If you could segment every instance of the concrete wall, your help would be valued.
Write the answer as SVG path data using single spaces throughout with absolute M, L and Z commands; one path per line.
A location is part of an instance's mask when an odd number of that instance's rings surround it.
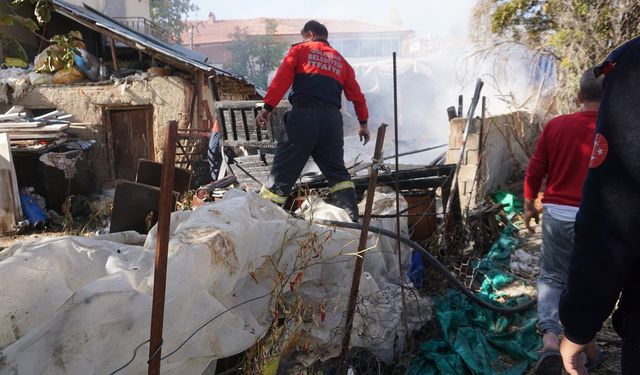
M 503 187 L 509 182 L 522 180 L 530 157 L 533 152 L 536 139 L 541 130 L 540 121 L 531 112 L 519 111 L 508 114 L 486 118 L 483 125 L 481 120 L 476 118 L 472 121 L 458 177 L 460 195 L 463 211 L 468 206 L 472 208 L 487 195 Z M 459 161 L 463 140 L 463 134 L 467 119 L 461 118 L 451 120 L 450 129 L 449 148 L 447 154 L 447 163 L 455 164 Z
M 84 3 L 111 17 L 142 17 L 150 20 L 150 11 L 149 0 L 65 0 L 70 3 L 82 7 L 83 3 Z
M 136 106 L 149 105 L 153 106 L 154 139 L 156 160 L 161 160 L 161 150 L 163 143 L 164 128 L 168 122 L 174 120 L 179 122 L 180 127 L 186 127 L 189 120 L 189 110 L 193 93 L 192 84 L 179 77 L 157 77 L 147 81 L 137 81 L 126 85 L 64 86 L 60 85 L 52 86 L 37 86 L 30 90 L 25 96 L 15 103 L 30 108 L 56 108 L 73 115 L 72 121 L 89 124 L 85 130 L 73 130 L 83 139 L 93 139 L 97 140 L 93 153 L 93 168 L 95 168 L 95 182 L 98 187 L 110 179 L 108 160 L 106 127 L 103 123 L 103 108 L 118 106 Z M 204 99 L 211 103 L 213 99 L 206 95 L 208 90 L 204 90 Z

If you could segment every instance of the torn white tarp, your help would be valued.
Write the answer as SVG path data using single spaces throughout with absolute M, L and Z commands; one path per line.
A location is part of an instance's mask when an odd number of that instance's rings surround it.
M 70 179 L 75 175 L 77 170 L 76 165 L 77 161 L 82 158 L 82 150 L 71 150 L 73 151 L 59 152 L 49 152 L 44 154 L 40 156 L 39 160 L 46 165 L 62 170 L 65 174 L 65 178 Z
M 162 374 L 200 374 L 211 360 L 239 353 L 252 346 L 267 330 L 274 318 L 274 290 L 281 294 L 280 302 L 301 298 L 303 320 L 299 323 L 322 358 L 334 355 L 339 351 L 340 325 L 351 283 L 358 231 L 313 225 L 303 220 L 290 218 L 284 211 L 253 193 L 230 191 L 222 201 L 200 207 L 192 212 L 177 212 L 172 215 L 162 356 L 170 354 L 199 327 L 214 316 L 220 315 L 194 336 L 180 349 L 162 362 Z M 155 235 L 154 228 L 143 247 L 89 238 L 69 237 L 18 245 L 0 254 L 0 349 L 0 373 L 37 374 L 109 374 L 131 359 L 135 348 L 149 338 Z M 362 314 L 356 316 L 351 344 L 365 347 L 388 358 L 397 336 L 403 336 L 397 281 L 382 274 L 380 268 L 366 266 L 361 280 Z M 409 327 L 415 330 L 430 314 L 430 301 L 408 293 Z M 141 374 L 147 372 L 148 344 L 140 347 L 136 357 L 122 373 Z M 369 241 L 370 253 L 395 251 L 381 248 L 382 241 L 372 234 Z M 385 269 L 397 269 L 397 264 L 387 264 Z

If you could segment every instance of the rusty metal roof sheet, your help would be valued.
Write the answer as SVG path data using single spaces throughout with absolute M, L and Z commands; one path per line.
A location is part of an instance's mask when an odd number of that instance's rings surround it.
M 53 0 L 56 12 L 84 25 L 99 32 L 106 32 L 113 35 L 122 41 L 143 52 L 159 54 L 165 60 L 176 61 L 207 72 L 215 72 L 230 76 L 245 81 L 244 77 L 216 68 L 207 63 L 208 58 L 200 53 L 187 49 L 178 44 L 170 44 L 153 37 L 132 29 L 126 26 L 114 19 L 87 5 L 86 4 L 82 7 L 74 5 L 62 0 Z

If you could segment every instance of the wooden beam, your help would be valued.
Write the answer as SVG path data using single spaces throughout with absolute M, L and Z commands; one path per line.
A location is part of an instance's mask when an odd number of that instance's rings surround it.
M 203 112 L 202 104 L 203 98 L 204 82 L 204 74 L 201 70 L 196 73 L 196 81 L 195 85 L 196 95 L 196 122 L 197 122 L 195 127 L 192 125 L 193 128 L 200 129 L 202 128 Z
M 13 226 L 19 222 L 22 218 L 22 212 L 17 181 L 10 144 L 10 137 L 6 134 L 0 134 L 0 173 L 2 173 L 0 180 L 0 233 L 3 233 L 14 230 Z
M 110 46 L 112 58 L 113 70 L 116 71 L 118 70 L 117 57 L 116 49 L 115 46 L 115 42 L 113 38 L 110 38 Z
M 160 370 L 162 337 L 165 300 L 168 245 L 170 234 L 170 222 L 172 207 L 175 170 L 175 157 L 178 123 L 172 120 L 166 127 L 163 157 L 158 218 L 156 253 L 154 275 L 149 357 L 148 375 L 160 375 Z

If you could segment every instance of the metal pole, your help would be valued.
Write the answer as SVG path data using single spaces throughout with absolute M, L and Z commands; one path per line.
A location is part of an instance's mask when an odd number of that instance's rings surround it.
M 400 238 L 401 237 L 400 220 L 400 198 L 399 171 L 399 141 L 398 118 L 397 91 L 397 76 L 396 51 L 393 54 L 393 80 L 394 114 L 395 152 L 395 189 L 396 221 L 396 232 L 397 236 L 396 241 L 396 249 L 400 280 L 399 284 L 401 292 L 402 309 L 401 314 L 405 331 L 405 338 L 409 333 L 408 325 L 406 317 L 406 298 L 404 290 L 405 275 L 402 263 L 402 254 Z
M 373 202 L 377 182 L 378 170 L 375 165 L 380 162 L 386 129 L 388 125 L 383 123 L 378 129 L 373 160 L 374 164 L 370 169 L 370 179 L 366 197 L 364 214 L 358 247 L 358 252 L 352 280 L 352 284 L 349 297 L 345 327 L 342 343 L 342 348 L 339 360 L 339 374 L 344 375 L 347 369 L 346 358 L 348 351 L 358 293 L 360 280 L 362 273 L 364 255 L 363 251 L 367 244 L 368 230 L 371 217 Z
M 154 282 L 150 336 L 150 346 L 148 368 L 148 375 L 160 375 L 160 368 L 164 310 L 165 300 L 168 243 L 170 234 L 170 216 L 172 211 L 176 145 L 178 122 L 172 121 L 166 126 L 161 179 L 156 252 L 154 275 Z
M 443 144 L 439 145 L 405 152 L 395 155 L 386 156 L 382 158 L 383 161 L 395 158 L 397 156 L 399 157 L 404 156 L 411 155 L 423 152 L 429 151 L 448 146 L 448 144 Z M 356 173 L 362 170 L 366 169 L 371 166 L 371 163 L 368 163 L 364 165 L 357 164 L 347 168 L 348 170 L 353 169 L 352 174 Z
M 448 227 L 450 220 L 452 219 L 451 214 L 451 207 L 455 194 L 458 194 L 457 188 L 457 183 L 460 166 L 465 155 L 466 148 L 466 144 L 468 137 L 475 110 L 480 99 L 480 95 L 484 82 L 479 78 L 476 83 L 474 94 L 467 115 L 466 124 L 463 133 L 463 140 L 456 166 L 452 178 L 452 185 L 445 207 L 444 205 L 445 214 L 444 212 L 445 228 Z M 443 235 L 441 238 L 441 249 L 445 249 L 448 247 L 447 236 Z

